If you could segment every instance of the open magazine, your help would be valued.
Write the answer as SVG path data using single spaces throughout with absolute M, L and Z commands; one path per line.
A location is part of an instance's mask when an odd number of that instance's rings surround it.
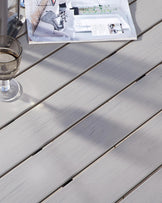
M 28 35 L 29 43 L 43 43 L 76 42 L 97 41 L 120 40 L 134 40 L 137 38 L 135 28 L 132 19 L 131 14 L 129 9 L 128 0 L 25 0 L 25 10 L 26 14 Z

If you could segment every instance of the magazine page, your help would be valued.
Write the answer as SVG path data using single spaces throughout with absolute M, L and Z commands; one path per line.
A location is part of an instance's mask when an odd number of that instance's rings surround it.
M 128 0 L 62 0 L 29 0 L 25 2 L 25 7 L 29 43 L 55 43 L 78 42 L 97 41 L 120 40 L 134 40 L 137 38 L 135 29 L 129 8 Z

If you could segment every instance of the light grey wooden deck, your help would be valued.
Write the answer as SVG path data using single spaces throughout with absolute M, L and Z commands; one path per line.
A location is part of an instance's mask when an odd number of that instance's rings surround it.
M 111 203 L 115 202 L 128 203 L 162 203 L 162 111 L 162 25 L 161 0 L 136 0 L 129 3 L 139 40 L 128 42 L 111 42 L 68 44 L 28 45 L 25 34 L 19 37 L 23 47 L 23 54 L 20 71 L 16 79 L 23 85 L 23 96 L 18 100 L 11 103 L 0 103 L 0 203 L 35 203 L 39 202 L 62 203 Z

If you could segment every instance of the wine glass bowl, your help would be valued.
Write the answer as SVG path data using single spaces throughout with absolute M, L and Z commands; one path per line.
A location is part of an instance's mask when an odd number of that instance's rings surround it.
M 10 101 L 14 100 L 20 96 L 21 89 L 20 85 L 14 78 L 19 69 L 19 67 L 22 55 L 22 48 L 20 42 L 16 39 L 9 36 L 4 35 L 0 35 L 0 100 L 3 101 Z

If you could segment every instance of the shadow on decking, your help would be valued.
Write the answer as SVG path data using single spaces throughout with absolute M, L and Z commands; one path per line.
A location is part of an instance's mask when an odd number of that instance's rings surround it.
M 35 122 L 35 126 L 39 129 L 36 133 L 39 138 L 39 133 L 43 131 L 43 134 L 46 135 L 50 128 L 51 133 L 50 137 L 45 136 L 46 141 L 46 145 L 52 142 L 57 138 L 63 139 L 65 135 L 68 136 L 69 142 L 73 139 L 78 139 L 78 137 L 84 140 L 83 143 L 87 143 L 93 149 L 90 153 L 95 155 L 96 146 L 100 152 L 100 153 L 105 151 L 113 146 L 128 135 L 135 129 L 143 123 L 148 119 L 155 113 L 160 110 L 161 106 L 161 100 L 159 95 L 150 95 L 144 96 L 142 91 L 139 86 L 139 92 L 135 87 L 139 85 L 134 82 L 134 84 L 126 90 L 127 94 L 120 94 L 104 103 L 99 109 L 93 104 L 95 108 L 90 109 L 90 105 L 87 101 L 87 108 L 85 99 L 85 108 L 82 104 L 82 109 L 76 105 L 78 101 L 74 100 L 72 103 L 72 98 L 66 98 L 59 102 L 57 99 L 57 94 L 42 103 L 30 112 L 33 116 L 34 120 L 38 120 L 41 116 L 41 126 Z M 30 102 L 30 97 L 26 95 L 26 101 Z M 37 140 L 35 135 L 33 143 Z M 41 113 L 41 109 L 43 106 L 43 113 Z M 65 131 L 61 131 L 62 127 Z M 156 103 L 154 102 L 156 97 Z M 147 82 L 145 85 L 147 86 Z M 68 140 L 67 143 L 68 146 Z
M 32 152 L 32 156 L 41 153 L 40 147 L 44 147 L 53 142 L 53 146 L 61 139 L 67 139 L 67 151 L 72 147 L 79 149 L 79 145 L 74 147 L 70 142 L 70 137 L 76 141 L 81 140 L 83 145 L 84 155 L 76 164 L 79 170 L 89 164 L 89 160 L 86 160 L 87 150 L 89 150 L 88 153 L 92 155 L 94 160 L 103 153 L 112 147 L 127 135 L 132 132 L 135 128 L 139 126 L 148 119 L 151 113 L 146 113 L 147 109 L 156 109 L 157 106 L 161 107 L 160 100 L 155 102 L 154 98 L 144 97 L 142 93 L 138 93 L 134 91 L 130 92 L 129 96 L 126 94 L 122 96 L 122 101 L 117 102 L 114 109 L 108 107 L 105 112 L 103 107 L 100 108 L 101 113 L 97 110 L 92 113 L 92 111 L 104 101 L 105 101 L 104 107 L 114 102 L 114 99 L 110 98 L 127 85 L 142 75 L 137 73 L 143 68 L 142 74 L 149 69 L 145 67 L 153 68 L 150 64 L 151 59 L 150 58 L 145 61 L 142 59 L 134 58 L 130 53 L 129 57 L 126 55 L 117 53 L 118 57 L 118 60 L 113 60 L 114 56 L 110 57 L 82 76 L 77 74 L 86 70 L 77 64 L 78 58 L 81 62 L 87 58 L 88 52 L 92 57 L 93 62 L 96 54 L 93 55 L 93 45 L 89 50 L 87 46 L 86 52 L 84 52 L 86 45 L 83 45 L 82 51 L 84 55 L 80 60 L 79 57 L 80 53 L 76 48 L 75 52 L 77 56 L 75 60 L 68 58 L 66 62 L 62 65 L 61 61 L 55 61 L 55 56 L 52 62 L 47 62 L 45 69 L 53 74 L 53 81 L 57 78 L 58 74 L 63 76 L 66 75 L 67 79 L 68 87 L 75 84 L 75 80 L 72 82 L 70 78 L 76 77 L 80 82 L 79 86 L 83 86 L 86 91 L 89 87 L 93 87 L 98 91 L 92 96 L 89 88 L 89 94 L 78 97 L 71 97 L 65 98 L 60 101 L 56 99 L 64 91 L 65 82 L 62 86 L 56 86 L 54 94 L 42 103 L 20 118 L 24 121 L 29 115 L 32 117 L 31 121 L 27 118 L 27 124 L 25 127 L 23 135 L 19 140 L 19 147 L 24 141 L 23 136 L 30 135 L 30 125 L 35 126 L 37 131 L 34 132 L 33 140 L 31 141 L 30 146 L 37 146 L 37 150 Z M 39 100 L 28 95 L 25 91 L 21 99 L 23 102 L 36 104 Z M 132 119 L 128 121 L 126 114 L 128 106 L 123 104 L 127 101 L 133 104 L 130 110 L 131 111 Z M 131 109 L 134 109 L 145 112 L 147 115 L 141 118 L 141 116 L 134 118 L 134 113 Z M 70 170 L 70 161 L 61 164 L 65 170 Z M 135 155 L 123 154 L 124 158 L 132 161 Z M 83 104 L 82 108 L 76 105 L 82 99 Z M 41 135 L 42 144 L 38 146 L 37 142 Z M 145 164 L 139 157 L 139 165 L 147 164 L 147 159 Z M 88 103 L 84 97 L 85 96 L 91 98 Z M 85 165 L 80 166 L 81 161 L 86 161 Z M 150 100 L 149 105 L 145 106 L 146 101 Z M 48 97 L 53 92 L 48 92 L 46 96 Z M 101 49 L 97 49 L 97 53 L 100 54 Z M 69 69 L 70 65 L 74 67 L 71 71 Z M 152 143 L 152 139 L 148 139 L 148 143 Z M 15 120 L 14 125 L 17 125 L 17 120 Z M 76 156 L 76 150 L 72 156 Z M 79 87 L 78 91 L 78 92 L 82 94 Z M 97 103 L 94 102 L 98 96 Z M 41 123 L 37 121 L 41 118 Z M 5 147 L 9 146 L 8 142 Z M 30 154 L 25 161 L 31 156 Z M 37 92 L 37 88 L 33 90 Z M 136 109 L 138 105 L 140 109 Z M 112 115 L 116 115 L 115 119 Z M 60 152 L 62 149 L 60 144 L 60 146 Z M 85 67 L 88 65 L 85 62 Z M 110 102 L 106 100 L 111 99 Z M 61 91 L 60 88 L 64 88 Z M 66 129 L 63 132 L 62 129 Z M 35 121 L 33 125 L 33 120 Z

